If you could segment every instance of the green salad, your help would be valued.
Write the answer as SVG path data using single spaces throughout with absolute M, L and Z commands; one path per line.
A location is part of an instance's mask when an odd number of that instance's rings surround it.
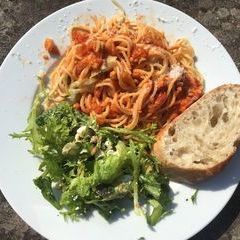
M 42 92 L 36 96 L 28 121 L 28 126 L 26 130 L 19 134 L 13 133 L 12 138 L 24 138 L 32 143 L 32 148 L 30 151 L 33 155 L 41 159 L 39 170 L 43 173 L 34 180 L 34 184 L 40 189 L 43 197 L 47 200 L 65 216 L 74 220 L 91 214 L 92 210 L 97 209 L 106 219 L 110 219 L 117 212 L 123 214 L 127 211 L 125 205 L 125 199 L 131 201 L 136 213 L 145 216 L 149 225 L 154 225 L 164 216 L 170 212 L 171 197 L 170 196 L 169 179 L 161 173 L 158 164 L 154 157 L 150 154 L 152 145 L 154 142 L 153 133 L 156 128 L 153 124 L 149 129 L 134 130 L 130 130 L 123 128 L 114 128 L 98 125 L 94 118 L 92 118 L 73 109 L 69 103 L 62 103 L 44 112 L 41 106 L 43 98 Z

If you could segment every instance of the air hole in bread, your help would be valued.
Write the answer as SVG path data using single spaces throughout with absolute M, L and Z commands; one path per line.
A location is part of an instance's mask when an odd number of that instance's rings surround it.
M 215 127 L 217 124 L 218 120 L 219 119 L 215 117 L 217 116 L 213 116 L 210 120 L 210 123 L 212 127 Z
M 194 160 L 193 163 L 196 164 L 201 164 L 200 160 Z
M 173 136 L 175 133 L 175 126 L 171 126 L 168 130 L 168 134 L 169 136 Z
M 212 162 L 212 160 L 208 158 L 204 158 L 202 159 L 193 161 L 193 163 L 198 164 L 202 164 L 207 165 L 211 160 Z
M 203 144 L 203 140 L 196 135 L 194 135 L 195 140 L 201 144 Z
M 195 111 L 193 111 L 192 114 L 193 120 L 196 120 L 198 117 L 199 116 L 197 112 Z M 197 125 L 200 123 L 196 122 Z
M 227 106 L 228 101 L 228 97 L 225 96 L 223 99 L 224 106 Z
M 225 123 L 229 121 L 228 113 L 226 112 L 222 115 L 222 119 L 224 123 L 225 121 Z
M 212 145 L 214 146 L 218 146 L 218 143 L 217 142 L 213 142 Z
M 217 103 L 218 102 L 221 102 L 222 96 L 223 95 L 218 95 L 216 98 Z
M 200 118 L 196 118 L 198 119 L 194 119 L 193 124 L 197 126 L 200 125 L 201 125 L 202 122 Z
M 188 154 L 189 152 L 189 148 L 187 147 L 182 147 L 177 150 L 177 155 L 180 157 L 185 154 Z
M 210 120 L 210 123 L 212 127 L 215 127 L 217 125 L 219 117 L 220 117 L 222 113 L 223 107 L 221 104 L 217 104 L 213 106 L 212 111 L 212 116 Z
M 195 117 L 195 119 L 198 115 L 199 114 L 195 111 L 192 112 L 193 117 Z
M 174 141 L 172 142 L 177 142 L 177 138 L 175 137 L 174 136 L 172 140 Z

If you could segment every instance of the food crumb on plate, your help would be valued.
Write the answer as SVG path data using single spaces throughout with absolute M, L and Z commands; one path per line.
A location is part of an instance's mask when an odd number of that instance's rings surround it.
M 198 30 L 197 26 L 196 28 L 195 26 L 192 30 L 192 33 L 196 33 Z
M 157 18 L 159 22 L 165 23 L 170 22 L 168 20 L 162 17 L 159 17 Z
M 139 3 L 138 1 L 134 1 L 133 3 L 133 7 L 138 7 Z
M 211 46 L 211 47 L 213 51 L 220 47 L 221 45 L 219 42 L 218 44 Z
M 48 38 L 47 37 L 44 41 L 44 47 L 47 52 L 51 55 L 55 56 L 59 56 L 60 54 L 60 52 L 57 46 L 53 40 L 54 39 Z
M 46 54 L 45 54 L 42 56 L 44 60 L 48 61 L 49 60 L 49 56 Z

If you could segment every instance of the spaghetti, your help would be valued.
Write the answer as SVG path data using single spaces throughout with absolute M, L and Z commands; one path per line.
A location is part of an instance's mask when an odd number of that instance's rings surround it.
M 111 19 L 93 17 L 93 26 L 74 26 L 71 30 L 71 45 L 59 63 L 50 75 L 49 90 L 49 95 L 45 102 L 45 108 L 49 108 L 63 101 L 70 101 L 75 108 L 90 115 L 95 116 L 99 124 L 108 124 L 115 127 L 122 126 L 131 129 L 152 122 L 158 122 L 160 126 L 170 121 L 182 112 L 203 94 L 202 78 L 195 66 L 193 49 L 186 39 L 179 39 L 172 46 L 168 43 L 163 33 L 137 20 L 132 22 L 124 16 L 116 16 Z

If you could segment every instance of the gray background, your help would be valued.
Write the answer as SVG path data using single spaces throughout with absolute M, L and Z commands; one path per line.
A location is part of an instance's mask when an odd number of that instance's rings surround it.
M 197 20 L 210 30 L 221 42 L 229 52 L 238 68 L 240 70 L 240 0 L 167 0 L 160 1 L 177 8 L 191 16 Z M 51 13 L 61 8 L 78 1 L 70 0 L 0 0 L 0 40 L 1 44 L 0 55 L 1 64 L 7 54 L 21 36 L 39 21 Z M 224 240 L 240 240 L 240 187 L 238 187 L 230 201 L 222 211 L 208 226 L 190 240 L 198 240 L 202 239 L 213 240 L 217 239 Z M 21 219 L 13 210 L 0 192 L 0 240 L 43 240 L 44 238 L 34 231 L 25 223 Z M 192 220 L 198 219 L 196 215 Z

